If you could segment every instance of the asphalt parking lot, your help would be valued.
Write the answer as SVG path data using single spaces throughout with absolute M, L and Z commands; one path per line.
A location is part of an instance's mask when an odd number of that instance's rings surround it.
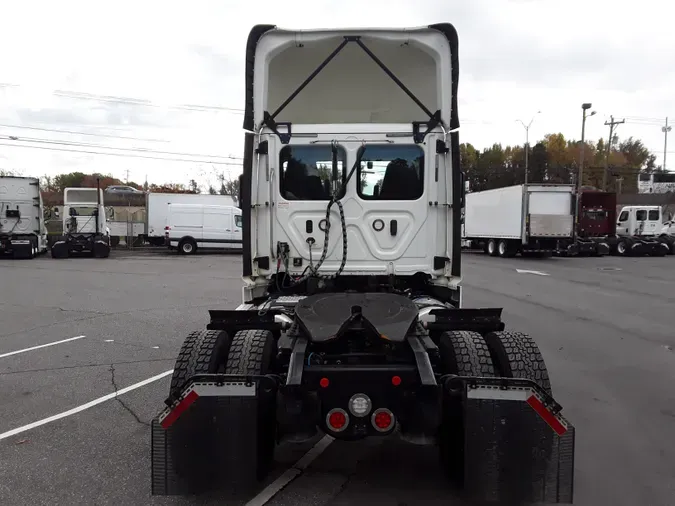
M 46 256 L 30 261 L 0 260 L 0 502 L 4 505 L 62 504 L 133 505 L 245 504 L 251 497 L 209 497 L 201 499 L 150 497 L 150 420 L 162 408 L 176 354 L 187 332 L 204 328 L 211 308 L 235 308 L 241 300 L 241 260 L 237 254 L 185 257 L 114 252 L 110 258 L 54 260 Z M 463 255 L 465 307 L 503 307 L 507 328 L 528 332 L 537 339 L 552 377 L 554 395 L 577 430 L 575 505 L 675 505 L 675 335 L 672 316 L 675 305 L 675 258 L 600 258 L 500 259 L 469 253 Z M 333 442 L 293 481 L 266 503 L 270 505 L 462 505 L 441 477 L 435 450 L 388 440 L 353 443 Z M 261 490 L 301 458 L 313 445 L 278 448 L 276 469 Z

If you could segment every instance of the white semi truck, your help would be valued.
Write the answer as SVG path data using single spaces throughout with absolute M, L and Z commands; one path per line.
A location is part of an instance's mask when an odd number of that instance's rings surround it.
M 102 258 L 107 258 L 110 253 L 110 235 L 106 220 L 106 213 L 103 201 L 103 191 L 99 188 L 65 188 L 64 193 L 63 224 L 63 235 L 52 245 L 51 254 L 53 258 L 67 258 L 73 253 Z
M 43 205 L 38 178 L 28 177 L 2 176 L 0 180 L 0 256 L 11 256 L 16 259 L 22 258 L 31 259 L 47 250 L 47 231 L 45 222 Z
M 465 245 L 471 248 L 479 247 L 492 256 L 510 257 L 517 255 L 540 254 L 549 255 L 557 250 L 559 241 L 574 238 L 574 186 L 558 184 L 527 184 L 470 193 L 465 196 L 465 213 L 463 227 L 463 238 Z
M 339 441 L 386 437 L 434 447 L 445 474 L 473 504 L 573 503 L 575 431 L 552 396 L 551 381 L 535 338 L 505 327 L 501 308 L 467 308 L 462 304 L 461 218 L 464 188 L 459 159 L 458 36 L 451 23 L 418 27 L 291 30 L 265 24 L 251 28 L 246 48 L 243 173 L 241 191 L 243 234 L 241 306 L 209 310 L 209 322 L 187 335 L 177 356 L 164 408 L 151 423 L 152 495 L 211 494 L 257 490 L 273 468 L 278 443 L 309 443 L 322 432 Z M 554 226 L 564 229 L 572 224 L 555 216 Z M 385 166 L 383 177 L 373 171 Z

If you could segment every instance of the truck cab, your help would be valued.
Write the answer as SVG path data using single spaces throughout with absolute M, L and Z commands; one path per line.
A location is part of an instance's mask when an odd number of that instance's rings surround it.
M 40 190 L 39 179 L 33 177 L 1 176 L 0 181 L 0 256 L 10 256 L 16 259 L 24 258 L 31 259 L 47 250 L 47 232 L 42 198 Z
M 617 219 L 616 230 L 617 235 L 622 236 L 659 236 L 663 227 L 663 223 L 662 210 L 660 206 L 623 206 Z
M 74 253 L 84 254 L 101 258 L 109 257 L 110 250 L 110 231 L 107 225 L 107 214 L 103 199 L 103 190 L 96 188 L 75 188 L 65 188 L 64 193 L 63 222 L 63 234 L 52 246 L 51 252 L 53 258 L 65 258 Z

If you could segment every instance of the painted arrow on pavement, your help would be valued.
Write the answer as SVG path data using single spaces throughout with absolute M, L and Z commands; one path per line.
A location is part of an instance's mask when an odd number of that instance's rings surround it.
M 517 269 L 515 270 L 519 273 L 525 273 L 538 275 L 543 276 L 549 276 L 549 274 L 544 272 L 533 270 L 529 270 Z

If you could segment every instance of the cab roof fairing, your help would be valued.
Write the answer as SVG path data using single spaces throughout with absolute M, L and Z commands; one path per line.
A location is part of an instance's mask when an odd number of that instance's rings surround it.
M 458 75 L 457 35 L 453 26 L 447 23 L 415 28 L 366 28 L 299 30 L 280 29 L 272 25 L 258 25 L 251 30 L 247 46 L 245 130 L 257 132 L 264 123 L 264 113 L 273 114 L 298 88 L 348 37 L 357 37 L 410 91 L 421 103 L 407 95 L 358 43 L 351 39 L 280 112 L 275 121 L 306 124 L 385 123 L 409 123 L 429 120 L 429 115 L 438 111 L 445 130 L 459 127 L 456 98 Z

